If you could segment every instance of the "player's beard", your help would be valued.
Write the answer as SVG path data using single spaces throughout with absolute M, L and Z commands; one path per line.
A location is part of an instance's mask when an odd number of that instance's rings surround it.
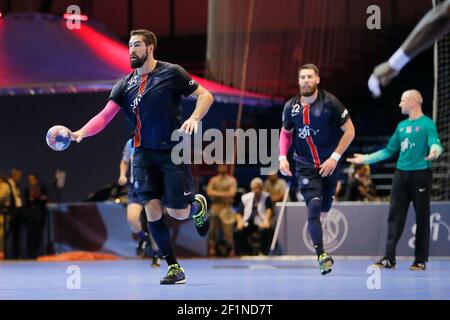
M 148 58 L 148 54 L 146 53 L 143 57 L 133 56 L 137 59 L 132 60 L 130 55 L 130 65 L 132 69 L 134 69 L 142 67 L 147 60 Z
M 304 87 L 300 87 L 300 91 L 301 95 L 306 97 L 311 96 L 316 92 L 317 88 L 317 84 L 312 84 L 314 85 L 309 86 L 309 88 L 305 89 Z

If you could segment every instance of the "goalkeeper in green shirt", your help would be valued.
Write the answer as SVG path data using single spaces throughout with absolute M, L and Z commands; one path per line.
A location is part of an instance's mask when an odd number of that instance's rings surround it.
M 391 157 L 399 152 L 399 156 L 396 166 L 391 191 L 390 211 L 388 221 L 388 235 L 385 256 L 375 265 L 385 268 L 395 268 L 396 246 L 402 234 L 404 227 L 410 202 L 412 201 L 415 209 L 417 226 L 415 238 L 415 260 L 409 269 L 414 270 L 425 270 L 428 259 L 429 251 L 430 225 L 430 199 L 432 184 L 431 162 L 439 157 L 443 150 L 438 137 L 436 126 L 432 119 L 423 114 L 421 107 L 423 100 L 419 90 L 408 90 L 403 93 L 399 105 L 403 114 L 409 115 L 407 119 L 399 123 L 386 148 L 370 154 L 354 154 L 353 158 L 346 159 L 348 162 L 358 164 L 372 164 Z

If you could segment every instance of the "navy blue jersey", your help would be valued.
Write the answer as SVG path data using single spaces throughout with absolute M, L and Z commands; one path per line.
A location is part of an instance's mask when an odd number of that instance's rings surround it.
M 350 118 L 347 110 L 339 100 L 333 95 L 323 90 L 319 90 L 317 99 L 310 105 L 300 103 L 300 96 L 293 97 L 285 104 L 283 112 L 283 129 L 290 130 L 294 129 L 293 137 L 294 151 L 294 159 L 303 166 L 318 168 L 335 151 L 343 132 L 340 128 Z
M 170 150 L 177 142 L 171 141 L 172 132 L 177 129 L 182 125 L 181 100 L 182 95 L 188 96 L 194 92 L 199 86 L 181 66 L 161 61 L 157 61 L 157 64 L 154 70 L 148 74 L 142 75 L 138 75 L 136 70 L 118 81 L 114 87 L 109 98 L 118 104 L 123 110 L 135 133 L 133 139 L 134 147 L 143 147 L 149 149 L 155 149 Z

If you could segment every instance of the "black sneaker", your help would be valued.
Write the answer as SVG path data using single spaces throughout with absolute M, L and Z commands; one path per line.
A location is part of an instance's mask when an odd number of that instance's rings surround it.
M 168 267 L 168 271 L 166 276 L 160 280 L 160 284 L 162 285 L 177 284 L 185 284 L 186 280 L 183 268 L 182 268 L 177 264 L 173 264 Z
M 152 262 L 151 266 L 152 268 L 156 268 L 160 267 L 161 263 L 161 260 L 159 256 L 158 255 L 154 255 L 152 258 Z
M 205 236 L 208 232 L 210 223 L 209 218 L 207 210 L 207 203 L 206 199 L 203 195 L 199 194 L 195 194 L 195 201 L 200 204 L 200 211 L 191 217 L 193 218 L 197 231 L 201 237 Z
M 380 268 L 395 269 L 396 267 L 396 261 L 394 260 L 389 259 L 385 256 L 377 262 L 372 265 L 379 267 Z
M 146 249 L 148 242 L 147 240 L 139 240 L 136 249 L 136 255 L 141 258 L 145 257 Z
M 424 262 L 420 262 L 414 261 L 414 262 L 409 268 L 409 270 L 413 270 L 418 271 L 416 270 L 422 271 L 426 269 L 426 263 Z

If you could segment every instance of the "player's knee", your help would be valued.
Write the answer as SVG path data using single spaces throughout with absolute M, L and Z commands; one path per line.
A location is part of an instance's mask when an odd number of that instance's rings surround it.
M 312 206 L 322 205 L 322 199 L 319 197 L 314 197 L 310 199 L 307 204 L 308 208 L 310 206 Z
M 162 215 L 162 208 L 160 200 L 156 199 L 154 199 L 145 203 L 144 205 L 147 217 L 148 222 L 153 222 L 158 220 L 161 219 Z
M 179 209 L 167 208 L 167 213 L 172 217 L 178 220 L 186 220 L 189 216 L 190 212 L 190 208 L 188 207 L 184 209 Z
M 127 221 L 130 227 L 134 228 L 135 227 L 140 226 L 141 222 L 140 221 L 140 216 L 142 211 L 142 207 L 140 204 L 134 203 L 129 203 L 127 207 Z
M 145 203 L 145 208 L 151 212 L 157 212 L 162 213 L 162 208 L 161 201 L 158 199 L 153 199 Z
M 140 215 L 142 210 L 142 206 L 138 204 L 134 203 L 130 203 L 132 204 L 128 204 L 127 209 L 127 217 L 133 219 L 138 219 Z

